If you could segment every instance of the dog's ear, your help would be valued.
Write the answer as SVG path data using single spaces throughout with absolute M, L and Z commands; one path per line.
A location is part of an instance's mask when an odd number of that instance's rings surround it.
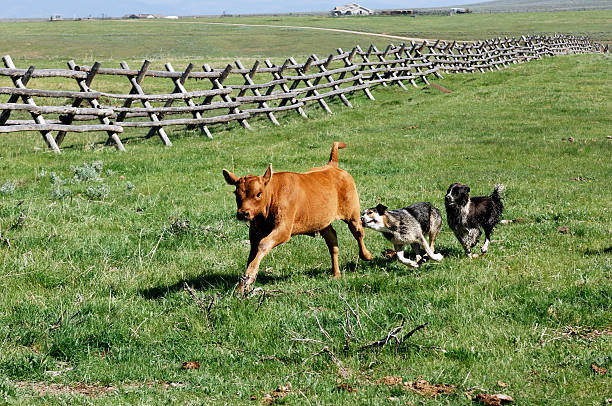
M 223 169 L 223 175 L 227 183 L 231 185 L 236 185 L 236 184 L 238 181 L 239 177 L 234 174 L 231 172 L 225 169 Z
M 382 215 L 386 212 L 388 208 L 382 204 L 378 204 L 376 207 L 378 214 Z
M 272 164 L 270 163 L 267 170 L 263 176 L 262 179 L 264 183 L 264 185 L 266 185 L 270 182 L 272 175 Z
M 469 193 L 471 189 L 470 188 L 469 186 L 465 186 L 466 190 L 466 193 Z

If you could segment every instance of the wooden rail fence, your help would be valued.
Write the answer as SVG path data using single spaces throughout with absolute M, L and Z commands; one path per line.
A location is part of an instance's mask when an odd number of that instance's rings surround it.
M 345 106 L 352 107 L 347 95 L 362 91 L 368 99 L 374 100 L 371 87 L 395 85 L 405 89 L 407 84 L 418 88 L 418 81 L 427 85 L 432 78 L 442 78 L 442 73 L 466 73 L 499 70 L 505 66 L 553 55 L 609 52 L 607 48 L 584 37 L 557 36 L 524 36 L 520 38 L 500 38 L 472 43 L 462 43 L 442 41 L 389 45 L 382 51 L 371 45 L 366 51 L 357 46 L 347 53 L 339 47 L 336 53 L 323 58 L 313 54 L 301 65 L 292 56 L 279 66 L 265 59 L 263 67 L 258 60 L 249 69 L 238 60 L 222 69 L 213 69 L 206 63 L 199 72 L 190 63 L 183 72 L 177 72 L 170 63 L 165 64 L 166 71 L 149 70 L 150 62 L 146 60 L 139 69 L 132 69 L 123 61 L 118 68 L 103 68 L 99 62 L 89 66 L 68 62 L 68 69 L 17 69 L 9 55 L 2 58 L 5 68 L 0 68 L 0 76 L 9 77 L 15 87 L 0 87 L 0 133 L 38 131 L 49 148 L 58 153 L 67 132 L 107 132 L 108 143 L 120 150 L 126 150 L 120 136 L 126 127 L 148 128 L 146 139 L 157 135 L 166 146 L 173 145 L 164 127 L 181 125 L 199 129 L 205 136 L 212 138 L 210 125 L 235 121 L 247 129 L 251 128 L 247 120 L 256 115 L 265 115 L 274 125 L 279 125 L 277 114 L 293 111 L 306 119 L 305 105 L 316 102 L 328 113 L 332 112 L 327 102 L 336 96 Z M 93 79 L 102 75 L 124 76 L 129 82 L 130 92 L 123 94 L 94 90 Z M 52 90 L 26 87 L 31 80 L 43 78 L 75 79 L 78 91 Z M 171 81 L 172 92 L 150 94 L 144 89 L 153 79 Z M 9 119 L 13 112 L 30 115 L 31 119 Z M 3 95 L 8 95 L 8 102 L 1 102 Z M 49 98 L 55 102 L 50 105 L 45 103 Z

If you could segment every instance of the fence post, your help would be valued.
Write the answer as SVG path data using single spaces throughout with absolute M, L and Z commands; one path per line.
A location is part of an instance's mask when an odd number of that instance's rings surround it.
M 224 80 L 228 77 L 232 69 L 232 66 L 228 64 L 224 70 L 218 78 L 209 78 L 213 86 L 213 89 L 223 89 L 224 87 L 222 84 Z M 237 119 L 243 128 L 250 130 L 252 129 L 246 120 L 247 119 Z M 232 102 L 231 95 L 225 94 L 221 95 L 222 99 L 226 102 Z M 231 107 L 230 110 L 230 114 L 239 114 L 241 110 L 237 107 Z M 207 64 L 203 65 L 203 70 L 206 72 L 213 72 L 213 69 Z M 200 104 L 208 104 L 214 96 L 209 96 Z
M 95 62 L 88 74 L 86 79 L 76 79 L 78 85 L 81 91 L 86 92 L 91 92 L 92 90 L 90 86 L 101 65 L 99 62 Z M 117 132 L 108 130 L 107 133 L 108 137 L 107 142 L 108 145 L 112 141 L 117 149 L 121 151 L 126 151 L 119 137 Z M 102 107 L 97 99 L 87 99 L 90 106 L 98 109 Z M 100 117 L 99 119 L 102 124 L 107 125 L 112 125 L 108 117 Z M 70 70 L 76 70 L 76 63 L 72 60 L 67 63 Z M 80 102 L 76 105 L 79 99 L 75 99 L 73 106 L 78 108 Z M 63 139 L 63 134 L 60 138 L 61 131 L 58 135 L 59 141 L 61 143 Z M 69 123 L 73 121 L 74 116 L 69 116 Z
M 357 51 L 357 47 L 354 47 L 350 53 L 346 56 L 342 58 L 345 64 L 345 67 L 353 66 L 352 60 Z M 365 83 L 362 76 L 357 70 L 357 75 L 355 75 L 356 79 L 353 86 L 366 84 Z M 364 92 L 370 100 L 376 100 L 371 93 L 369 88 L 364 88 Z M 342 48 L 337 48 L 337 51 L 340 55 L 344 54 Z
M 48 147 L 50 147 L 54 152 L 59 153 L 61 152 L 54 138 L 53 138 L 50 130 L 41 130 L 40 132 Z M 47 124 L 42 114 L 32 111 L 31 116 L 37 124 Z M 15 66 L 10 56 L 8 54 L 2 58 L 4 63 L 7 68 L 15 69 Z M 21 78 L 17 77 L 11 77 L 12 80 L 16 88 L 24 89 L 26 87 Z M 22 95 L 22 98 L 25 103 L 36 107 L 36 104 L 31 96 Z M 35 69 L 32 65 L 28 70 L 29 73 L 27 82 Z
M 252 79 L 256 73 L 260 62 L 256 60 L 251 70 L 247 73 L 243 73 L 242 75 L 245 80 L 245 85 L 250 86 L 256 85 Z M 271 122 L 276 125 L 280 125 L 271 110 L 265 113 Z M 238 69 L 244 70 L 245 68 L 240 60 L 236 60 L 235 63 Z M 264 101 L 258 102 L 258 107 L 269 108 L 268 104 Z M 252 93 L 256 96 L 261 96 L 261 94 L 257 88 L 252 88 Z M 239 91 L 238 97 L 243 96 L 246 92 L 248 88 L 244 88 Z M 273 89 L 274 85 L 271 85 L 270 91 Z

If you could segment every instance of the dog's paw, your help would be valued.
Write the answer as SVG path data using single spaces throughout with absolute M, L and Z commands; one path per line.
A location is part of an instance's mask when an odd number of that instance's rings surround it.
M 438 253 L 439 254 L 435 254 L 430 258 L 432 259 L 439 262 L 440 261 L 443 259 L 443 255 Z
M 475 253 L 470 253 L 469 255 L 468 253 L 468 258 L 474 258 L 472 259 L 479 258 L 479 254 Z

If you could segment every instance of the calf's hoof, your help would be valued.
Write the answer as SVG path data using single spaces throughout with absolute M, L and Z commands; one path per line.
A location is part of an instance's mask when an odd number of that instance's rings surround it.
M 237 291 L 240 295 L 245 296 L 250 292 L 252 283 L 255 281 L 249 277 L 245 275 L 245 276 L 240 277 L 238 281 Z
M 359 256 L 360 256 L 361 259 L 367 261 L 371 261 L 373 258 L 372 254 L 370 252 L 366 251 L 364 252 L 360 252 Z

